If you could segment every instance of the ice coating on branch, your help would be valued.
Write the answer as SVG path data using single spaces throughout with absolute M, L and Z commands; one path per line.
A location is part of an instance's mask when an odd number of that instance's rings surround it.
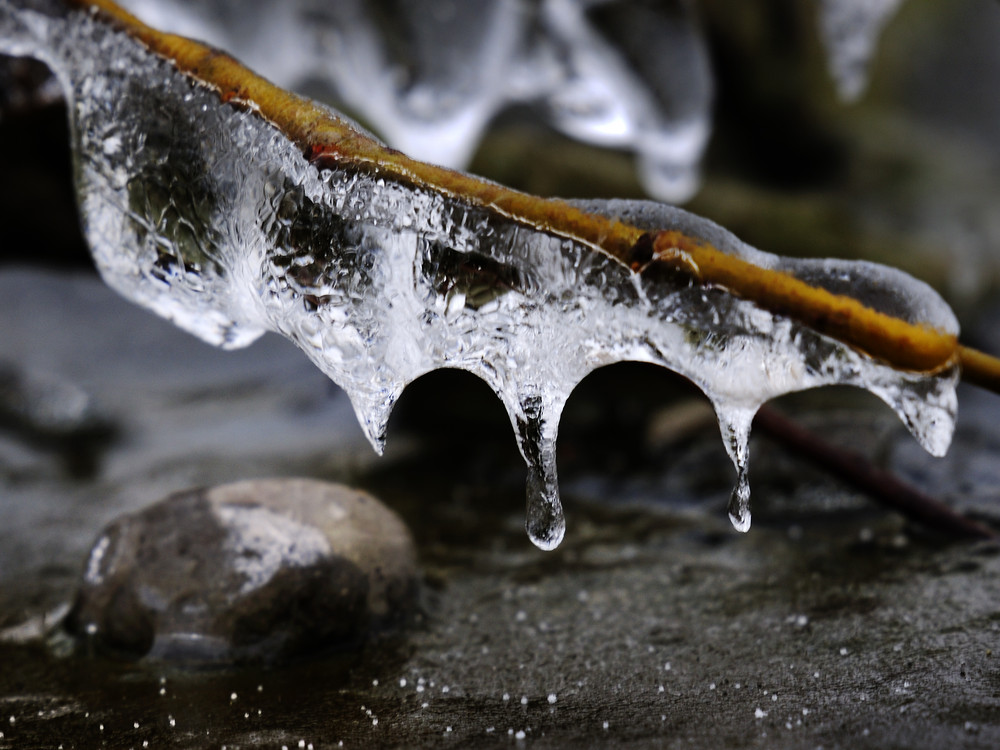
M 124 0 L 121 4 L 155 27 L 204 40 L 226 49 L 278 84 L 294 90 L 321 80 L 339 102 L 372 126 L 392 146 L 416 158 L 452 167 L 466 166 L 494 115 L 513 104 L 528 104 L 539 110 L 558 130 L 585 142 L 635 151 L 641 180 L 651 196 L 674 202 L 688 199 L 698 187 L 700 162 L 711 129 L 710 112 L 713 87 L 706 45 L 688 0 L 604 0 L 542 0 L 527 3 L 520 0 L 350 0 L 283 0 Z
M 884 28 L 896 13 L 903 0 L 821 0 L 819 14 L 820 33 L 827 51 L 827 63 L 841 99 L 848 102 L 857 101 L 868 86 L 869 67 L 876 50 L 879 36 Z
M 428 371 L 444 367 L 466 370 L 487 381 L 506 407 L 528 469 L 527 528 L 534 543 L 549 550 L 559 544 L 565 529 L 556 471 L 555 446 L 561 412 L 572 389 L 593 369 L 619 361 L 644 361 L 665 366 L 693 380 L 712 401 L 738 477 L 729 512 L 737 529 L 749 528 L 748 436 L 753 415 L 762 403 L 784 393 L 835 383 L 865 387 L 892 407 L 924 447 L 939 456 L 949 444 L 956 410 L 955 369 L 935 376 L 897 371 L 809 328 L 770 313 L 717 287 L 705 287 L 655 264 L 642 274 L 588 245 L 528 226 L 496 212 L 349 162 L 321 169 L 305 160 L 301 148 L 250 109 L 222 103 L 216 92 L 184 75 L 120 31 L 87 12 L 62 10 L 56 0 L 21 0 L 0 6 L 0 51 L 40 57 L 56 71 L 70 102 L 77 186 L 86 235 L 102 277 L 119 292 L 211 343 L 225 347 L 245 346 L 267 329 L 286 335 L 347 392 L 370 442 L 381 451 L 390 411 L 405 386 Z M 957 334 L 957 321 L 931 288 L 894 269 L 863 262 L 782 259 L 751 248 L 717 225 L 675 208 L 649 201 L 574 201 L 574 205 L 648 230 L 675 229 L 760 266 L 780 269 L 837 293 L 849 293 L 875 309 Z

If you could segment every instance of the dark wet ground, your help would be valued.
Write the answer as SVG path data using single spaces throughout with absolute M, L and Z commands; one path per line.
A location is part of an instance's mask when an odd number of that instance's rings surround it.
M 0 747 L 333 747 L 413 746 L 801 747 L 996 747 L 1000 736 L 1000 545 L 949 543 L 908 525 L 759 438 L 752 444 L 756 523 L 747 536 L 733 532 L 723 511 L 733 474 L 715 429 L 686 388 L 664 373 L 636 365 L 595 373 L 573 397 L 563 423 L 560 460 L 569 525 L 565 543 L 553 554 L 536 551 L 523 533 L 523 470 L 499 404 L 476 381 L 456 374 L 430 376 L 407 391 L 390 432 L 389 455 L 378 460 L 365 445 L 344 397 L 285 342 L 269 339 L 241 353 L 217 352 L 119 299 L 93 278 L 5 270 L 0 276 L 1 350 L 27 372 L 54 374 L 91 395 L 92 407 L 119 430 L 87 478 L 68 473 L 57 447 L 25 442 L 8 430 L 0 444 L 3 490 L 0 506 L 0 626 Z M 64 638 L 32 638 L 41 617 L 71 599 L 88 548 L 107 519 L 189 486 L 264 475 L 306 475 L 358 484 L 386 500 L 413 528 L 423 568 L 423 617 L 415 629 L 371 643 L 359 653 L 326 655 L 284 667 L 199 671 L 68 654 Z M 921 459 L 889 411 L 858 395 L 834 393 L 784 404 L 787 410 L 985 516 L 997 518 L 994 425 L 1000 401 L 963 393 L 972 410 L 949 460 Z

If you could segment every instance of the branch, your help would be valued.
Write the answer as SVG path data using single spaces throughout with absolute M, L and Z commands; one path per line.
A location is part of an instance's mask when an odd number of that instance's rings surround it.
M 848 296 L 833 293 L 800 280 L 786 272 L 763 268 L 721 251 L 702 240 L 673 230 L 648 234 L 636 226 L 582 210 L 563 201 L 532 196 L 459 172 L 417 161 L 378 142 L 322 106 L 284 90 L 258 76 L 226 54 L 196 42 L 152 29 L 108 0 L 66 0 L 72 6 L 94 8 L 160 56 L 169 59 L 180 70 L 217 90 L 222 100 L 255 111 L 275 125 L 300 147 L 307 158 L 319 166 L 351 164 L 371 168 L 415 187 L 429 189 L 496 212 L 531 227 L 587 245 L 641 272 L 652 262 L 662 262 L 704 284 L 719 286 L 770 311 L 793 319 L 899 369 L 934 374 L 958 365 L 967 381 L 1000 394 L 1000 359 L 958 344 L 954 336 L 919 323 L 914 323 L 877 311 Z
M 958 351 L 963 380 L 995 393 L 1000 393 L 1000 359 L 964 345 L 959 345 Z
M 987 526 L 967 518 L 890 472 L 875 466 L 863 455 L 854 451 L 832 445 L 813 432 L 789 419 L 772 407 L 764 406 L 757 413 L 753 426 L 792 453 L 799 455 L 858 488 L 882 504 L 899 512 L 908 518 L 934 531 L 958 538 L 973 539 L 996 539 L 999 535 Z

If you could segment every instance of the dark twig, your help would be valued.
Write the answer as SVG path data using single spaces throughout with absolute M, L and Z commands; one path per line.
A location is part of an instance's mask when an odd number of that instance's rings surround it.
M 790 452 L 805 458 L 858 488 L 882 504 L 899 512 L 911 520 L 937 532 L 958 538 L 975 539 L 996 539 L 1000 535 L 985 525 L 969 519 L 890 472 L 875 466 L 864 455 L 852 450 L 832 445 L 771 407 L 765 406 L 759 410 L 753 426 Z

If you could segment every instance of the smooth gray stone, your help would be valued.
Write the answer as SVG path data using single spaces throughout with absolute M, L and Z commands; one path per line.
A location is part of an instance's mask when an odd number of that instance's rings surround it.
M 409 531 L 395 513 L 369 494 L 342 485 L 306 479 L 261 479 L 177 493 L 139 512 L 120 516 L 104 529 L 91 551 L 76 599 L 65 623 L 86 646 L 131 658 L 143 657 L 172 661 L 272 661 L 324 649 L 349 647 L 364 641 L 371 633 L 406 620 L 416 603 L 416 551 Z

